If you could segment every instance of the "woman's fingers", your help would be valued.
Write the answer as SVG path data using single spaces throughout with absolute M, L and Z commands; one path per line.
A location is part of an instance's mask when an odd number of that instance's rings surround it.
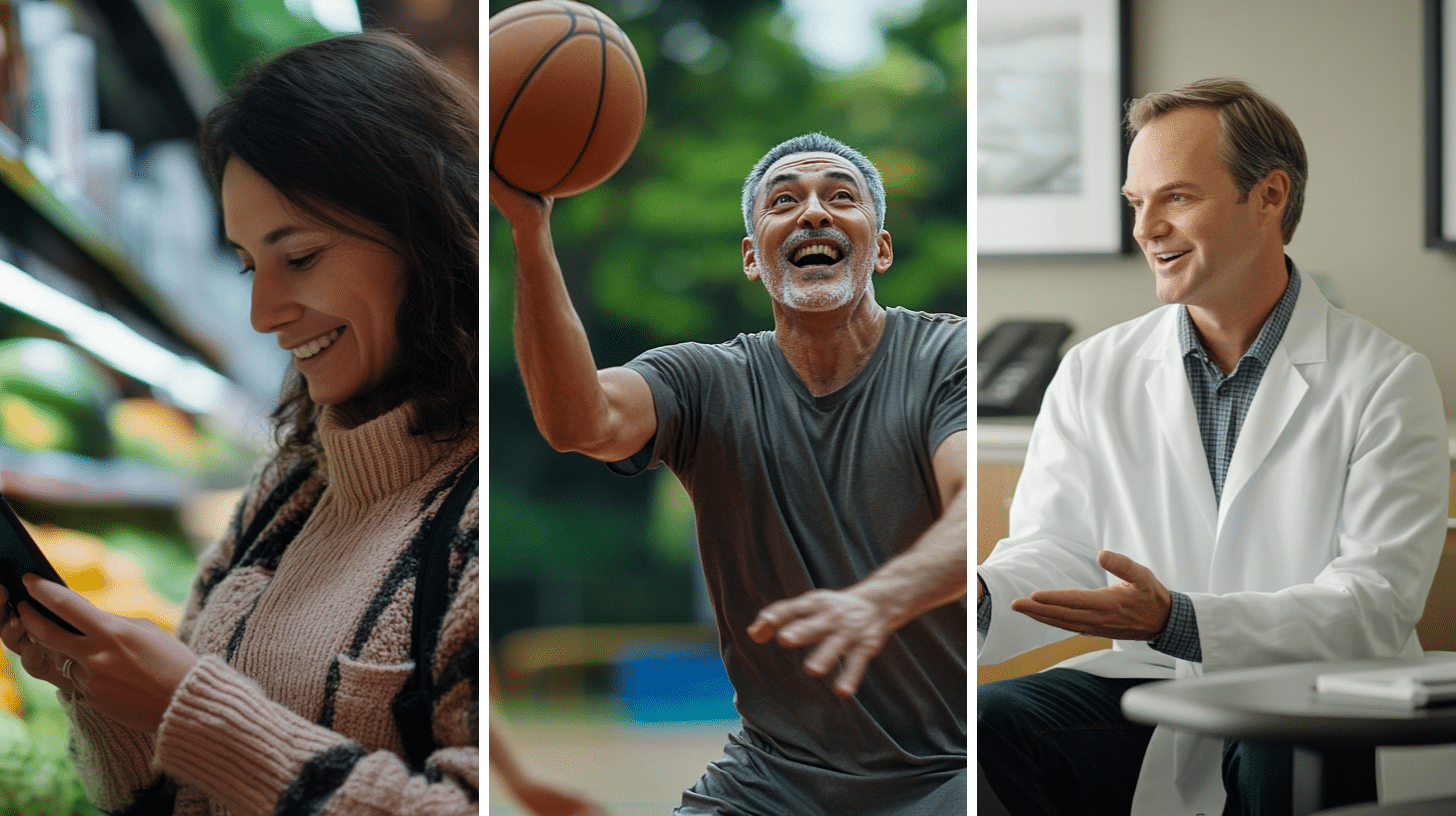
M 51 612 L 83 633 L 94 630 L 101 626 L 108 616 L 80 595 L 67 587 L 29 573 L 22 579 L 33 600 L 43 605 Z M 33 609 L 38 618 L 44 618 L 45 624 L 38 630 L 48 638 L 63 636 L 67 638 L 84 637 L 69 632 Z M 33 636 L 38 632 L 27 623 L 27 628 Z M 49 639 L 45 639 L 46 645 L 56 645 Z

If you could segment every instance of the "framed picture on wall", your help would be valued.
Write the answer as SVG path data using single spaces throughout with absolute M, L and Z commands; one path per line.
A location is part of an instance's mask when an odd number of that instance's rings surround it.
M 1425 0 L 1424 14 L 1425 60 L 1425 127 L 1426 133 L 1425 246 L 1456 248 L 1456 0 Z
M 1120 190 L 1125 161 L 1121 122 L 1129 87 L 1127 0 L 980 0 L 977 5 L 977 252 L 981 256 L 1018 255 L 1117 254 L 1129 250 L 1130 227 Z

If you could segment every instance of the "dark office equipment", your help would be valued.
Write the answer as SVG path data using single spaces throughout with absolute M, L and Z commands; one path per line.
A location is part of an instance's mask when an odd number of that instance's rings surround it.
M 979 341 L 977 353 L 978 416 L 1031 415 L 1037 413 L 1043 394 L 1059 363 L 1061 345 L 1072 332 L 1072 326 L 1058 321 L 1012 321 L 999 324 Z

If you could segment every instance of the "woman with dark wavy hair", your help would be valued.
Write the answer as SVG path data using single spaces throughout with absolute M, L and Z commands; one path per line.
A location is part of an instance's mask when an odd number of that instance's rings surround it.
M 91 801 L 109 813 L 146 814 L 461 814 L 478 812 L 478 211 L 478 105 L 472 89 L 400 35 L 371 31 L 301 46 L 249 70 L 203 124 L 199 140 L 205 169 L 221 200 L 226 236 L 252 280 L 252 327 L 275 336 L 294 358 L 274 417 L 280 449 L 253 480 L 224 539 L 205 552 L 178 633 L 99 611 L 68 588 L 27 577 L 30 593 L 85 635 L 67 633 L 22 602 L 0 630 L 28 673 L 56 685 L 73 722 L 71 752 Z

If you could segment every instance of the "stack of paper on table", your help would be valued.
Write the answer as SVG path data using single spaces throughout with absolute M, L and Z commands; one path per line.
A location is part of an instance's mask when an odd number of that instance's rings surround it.
M 1438 662 L 1382 669 L 1334 672 L 1317 675 L 1316 692 L 1346 697 L 1358 697 L 1368 701 L 1414 708 L 1456 701 L 1456 660 L 1444 660 Z

